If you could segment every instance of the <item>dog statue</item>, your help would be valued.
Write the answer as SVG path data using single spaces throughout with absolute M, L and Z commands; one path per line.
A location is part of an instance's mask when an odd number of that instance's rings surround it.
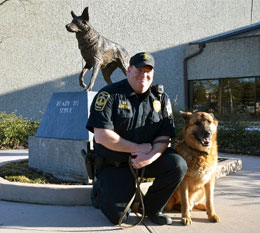
M 66 25 L 66 28 L 69 32 L 76 33 L 76 37 L 78 41 L 78 46 L 84 59 L 86 63 L 80 74 L 79 79 L 80 86 L 81 86 L 88 91 L 92 90 L 97 76 L 100 69 L 107 84 L 112 84 L 110 77 L 114 70 L 119 67 L 125 75 L 128 67 L 130 57 L 127 52 L 123 47 L 116 43 L 100 35 L 93 27 L 89 22 L 89 18 L 88 7 L 86 7 L 83 12 L 81 16 L 77 16 L 72 10 L 71 13 L 73 19 L 72 22 Z M 93 72 L 88 87 L 84 82 L 84 75 L 93 67 Z
M 180 111 L 180 113 L 185 122 L 182 133 L 176 144 L 176 152 L 183 157 L 187 161 L 188 170 L 183 180 L 178 188 L 168 202 L 165 208 L 165 210 L 181 209 L 182 215 L 182 221 L 184 225 L 189 225 L 192 223 L 191 214 L 191 210 L 194 208 L 207 211 L 208 219 L 212 222 L 219 222 L 219 218 L 215 213 L 213 201 L 214 196 L 215 178 L 216 174 L 218 157 L 217 142 L 217 130 L 218 122 L 213 115 L 205 112 L 199 112 L 193 113 Z M 203 199 L 206 199 L 206 204 L 202 203 Z

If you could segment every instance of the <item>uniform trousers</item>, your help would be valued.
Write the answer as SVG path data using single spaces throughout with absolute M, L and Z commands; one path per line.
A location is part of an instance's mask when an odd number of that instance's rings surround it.
M 155 179 L 153 183 L 149 188 L 144 198 L 145 212 L 147 216 L 152 215 L 162 211 L 173 193 L 176 189 L 186 174 L 187 168 L 186 161 L 171 148 L 167 148 L 163 154 L 155 161 L 151 164 L 145 167 L 144 177 L 154 177 Z M 130 169 L 129 166 L 119 167 L 107 165 L 98 172 L 96 184 L 98 200 L 98 205 L 103 213 L 113 224 L 117 225 L 122 214 L 126 206 L 132 197 L 136 190 L 135 185 L 135 181 Z

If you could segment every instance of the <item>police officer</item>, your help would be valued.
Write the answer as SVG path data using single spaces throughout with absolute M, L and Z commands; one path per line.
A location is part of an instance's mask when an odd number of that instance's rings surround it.
M 130 59 L 130 65 L 127 71 L 127 79 L 112 84 L 101 89 L 94 99 L 92 104 L 89 118 L 87 124 L 87 129 L 94 133 L 95 143 L 94 145 L 97 161 L 102 161 L 101 165 L 97 165 L 97 170 L 95 188 L 97 191 L 96 199 L 99 207 L 104 214 L 113 224 L 117 224 L 126 206 L 135 192 L 135 180 L 129 168 L 128 159 L 131 155 L 131 164 L 136 170 L 145 167 L 145 177 L 154 177 L 155 179 L 144 198 L 145 212 L 152 222 L 161 225 L 173 223 L 171 218 L 163 214 L 162 212 L 169 199 L 183 178 L 187 170 L 186 162 L 169 147 L 167 141 L 171 138 L 175 136 L 175 131 L 170 100 L 166 94 L 151 86 L 154 74 L 154 59 L 151 54 L 142 52 L 135 55 Z M 124 220 L 126 221 L 128 214 Z

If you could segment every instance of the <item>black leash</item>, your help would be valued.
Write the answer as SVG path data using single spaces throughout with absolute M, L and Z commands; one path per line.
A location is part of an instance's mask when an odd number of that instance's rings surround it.
M 157 140 L 152 143 L 152 145 L 156 144 L 157 143 L 167 143 L 167 144 L 171 143 L 171 139 L 160 139 L 162 140 Z
M 129 156 L 129 161 L 128 159 L 130 169 L 135 179 L 136 191 L 127 205 L 124 210 L 119 220 L 119 227 L 125 228 L 130 228 L 135 226 L 141 223 L 143 220 L 145 216 L 145 209 L 143 199 L 143 194 L 141 190 L 140 185 L 142 183 L 144 175 L 145 169 L 146 168 L 142 168 L 141 172 L 140 181 L 138 181 L 138 170 L 133 168 L 133 167 L 131 163 L 131 156 Z M 139 196 L 142 209 L 142 215 L 140 219 L 135 223 L 133 225 L 127 226 L 122 226 L 122 222 L 127 213 L 131 206 L 136 196 L 137 193 Z
M 143 199 L 143 194 L 141 190 L 140 185 L 142 183 L 144 175 L 145 169 L 145 167 L 142 168 L 141 172 L 140 181 L 138 181 L 138 170 L 133 168 L 132 164 L 131 163 L 131 156 L 129 156 L 129 160 L 128 161 L 130 169 L 135 179 L 136 191 L 127 205 L 124 210 L 119 220 L 119 227 L 125 228 L 130 228 L 135 226 L 141 223 L 143 220 L 145 216 L 145 209 Z M 122 222 L 127 213 L 131 206 L 136 196 L 136 194 L 138 194 L 140 198 L 140 201 L 142 209 L 142 213 L 141 217 L 137 222 L 132 225 L 128 226 L 122 226 Z M 163 139 L 161 140 L 157 140 L 152 143 L 152 145 L 156 144 L 157 143 L 169 143 L 172 141 Z M 139 206 L 138 207 L 139 209 Z

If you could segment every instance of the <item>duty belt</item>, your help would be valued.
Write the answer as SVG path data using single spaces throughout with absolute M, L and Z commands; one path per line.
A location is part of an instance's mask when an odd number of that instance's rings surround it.
M 110 162 L 105 162 L 104 165 L 109 165 L 115 167 L 124 167 L 128 166 L 128 162 L 122 162 L 112 161 Z

